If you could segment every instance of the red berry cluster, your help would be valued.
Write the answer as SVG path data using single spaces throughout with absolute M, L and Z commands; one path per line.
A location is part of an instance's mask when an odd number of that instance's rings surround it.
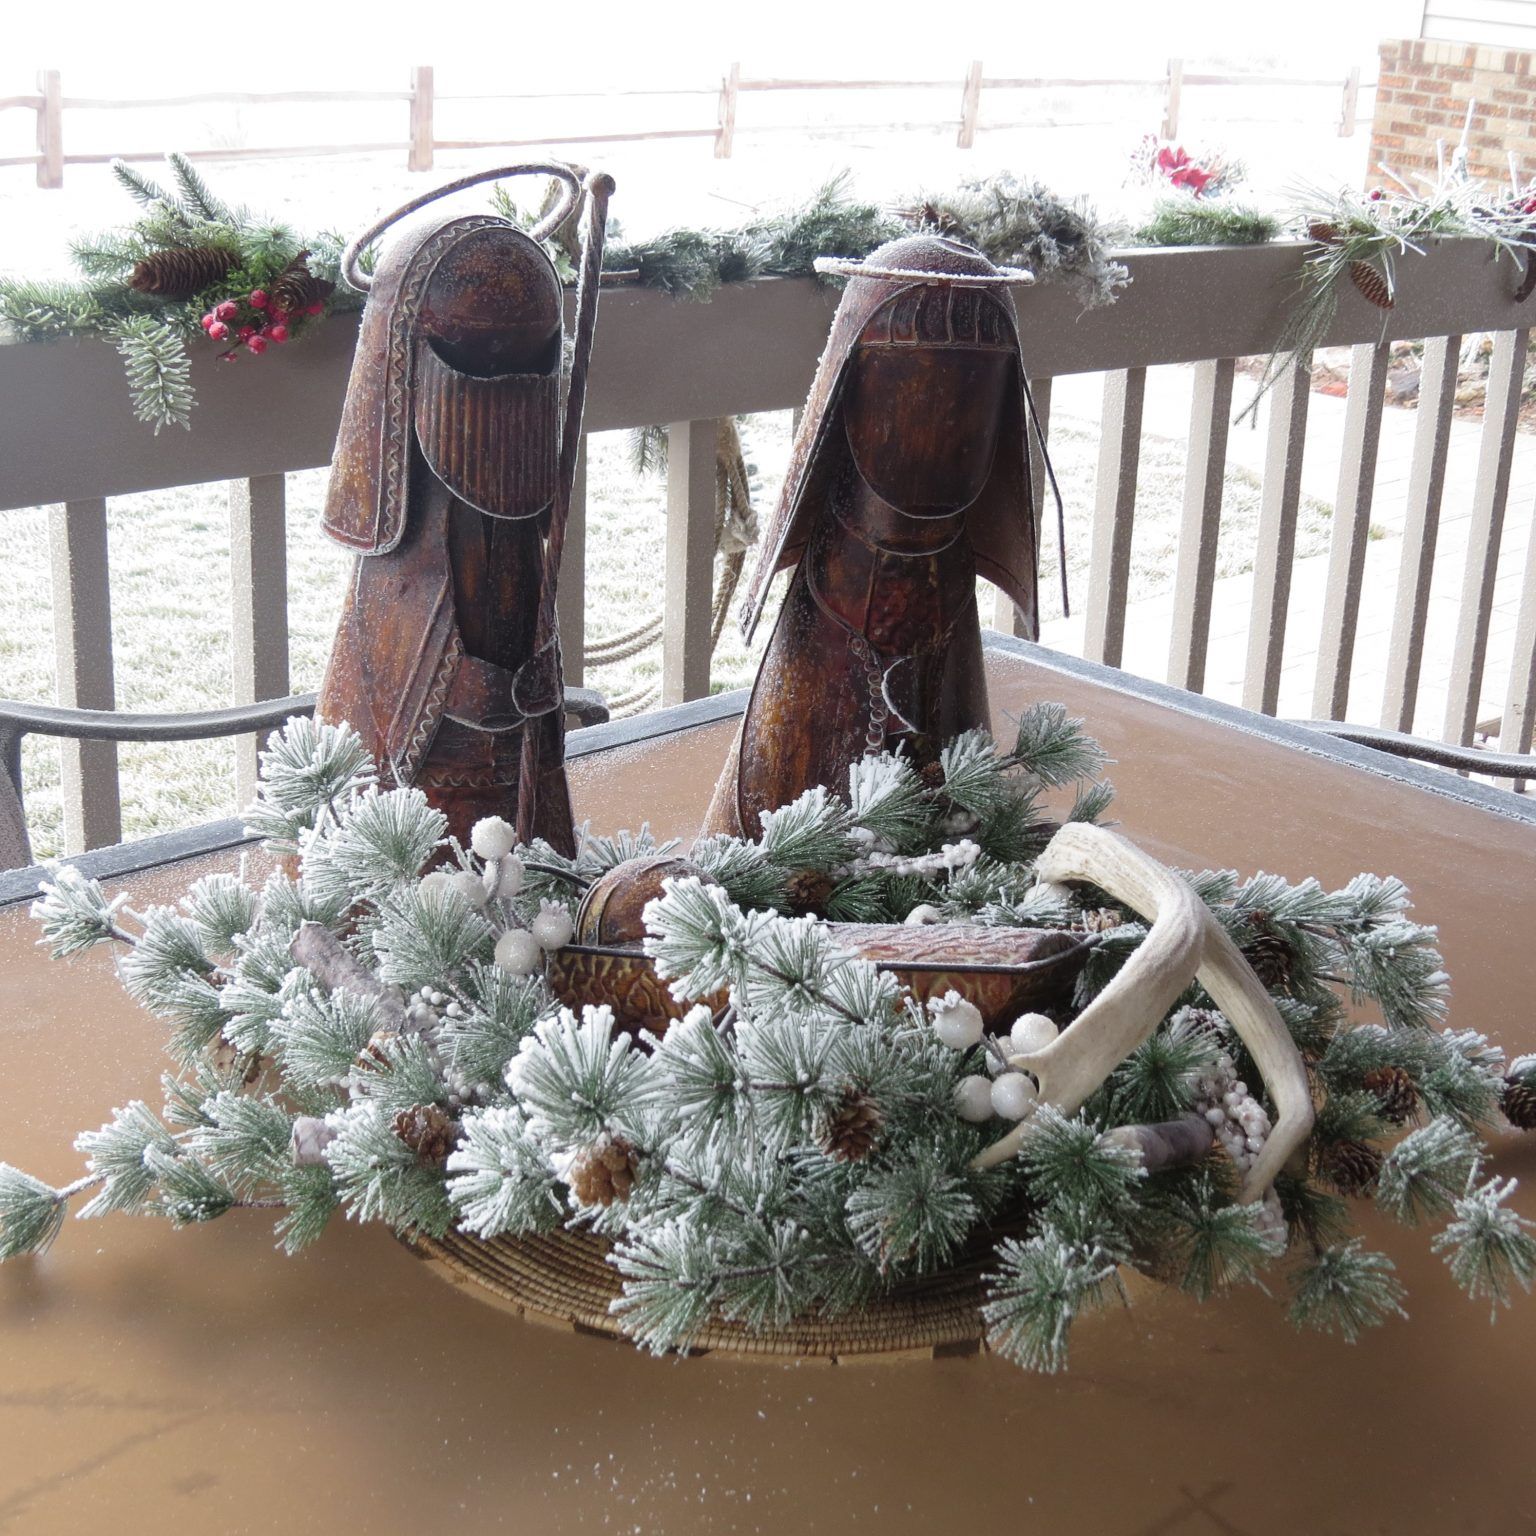
M 1196 198 L 1201 195 L 1209 182 L 1217 178 L 1217 169 L 1197 164 L 1182 146 L 1165 146 L 1158 150 L 1156 157 L 1156 167 L 1175 187 L 1190 191 Z
M 284 344 L 303 320 L 323 314 L 324 304 L 316 301 L 295 314 L 275 304 L 266 290 L 257 288 L 243 300 L 223 300 L 201 317 L 200 324 L 212 341 L 231 343 L 221 356 L 225 361 L 233 361 L 242 348 L 254 355 L 262 355 L 272 343 Z

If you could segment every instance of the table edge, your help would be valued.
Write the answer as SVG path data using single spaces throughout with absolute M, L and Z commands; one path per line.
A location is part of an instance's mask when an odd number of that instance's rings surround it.
M 1284 721 L 991 630 L 984 632 L 984 649 L 1016 657 L 1037 666 L 1201 719 L 1213 721 L 1251 736 L 1426 792 L 1520 824 L 1536 825 L 1536 801 L 1434 768 L 1331 737 L 1303 725 Z M 35 898 L 39 884 L 57 864 L 69 864 L 91 877 L 109 879 L 254 843 L 239 818 L 230 818 L 84 853 L 56 861 L 0 872 L 0 909 Z M 737 717 L 743 712 L 750 690 L 741 688 L 572 732 L 567 742 L 567 759 L 575 760 Z

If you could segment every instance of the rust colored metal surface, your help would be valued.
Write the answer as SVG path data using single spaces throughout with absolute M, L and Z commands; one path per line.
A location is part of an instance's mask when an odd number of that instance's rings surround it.
M 550 956 L 547 972 L 551 989 L 560 1003 L 577 1010 L 584 1004 L 610 1006 L 616 1027 L 634 1035 L 644 1029 L 663 1035 L 670 1023 L 685 1016 L 692 1003 L 679 1003 L 656 973 L 653 964 L 637 946 L 600 946 L 571 944 Z M 702 1000 L 714 1010 L 724 1006 L 728 999 L 724 993 Z
M 1536 1503 L 1529 1383 L 1536 1378 L 1536 1306 L 1518 1304 L 1490 1329 L 1486 1309 L 1462 1299 L 1423 1235 L 1365 1220 L 1366 1242 L 1391 1254 L 1409 1288 L 1411 1317 L 1369 1334 L 1355 1347 L 1289 1329 L 1280 1302 L 1250 1289 L 1205 1306 L 1153 1287 L 1078 1326 L 1068 1375 L 1033 1379 L 992 1358 L 835 1367 L 654 1360 L 625 1345 L 530 1325 L 443 1285 L 384 1232 L 338 1221 L 306 1258 L 284 1260 L 257 1212 L 178 1234 L 150 1221 L 71 1222 L 45 1259 L 0 1267 L 0 1530 L 34 1536 L 158 1536 L 182 1524 L 220 1534 L 350 1530 L 405 1536 L 427 1529 L 551 1536 L 609 1529 L 692 1533 L 854 1531 L 899 1536 L 998 1528 L 1034 1536 L 1296 1536 L 1300 1533 L 1495 1536 L 1522 1529 Z M 1362 869 L 1400 874 L 1440 933 L 1454 985 L 1452 1023 L 1493 1033 L 1511 1050 L 1536 1050 L 1535 828 L 1036 664 L 992 653 L 988 680 L 996 724 L 1031 699 L 1058 699 L 1087 719 L 1113 756 L 1123 830 L 1166 862 L 1343 880 Z M 124 997 L 105 955 L 62 966 L 45 960 L 23 908 L 0 914 L 0 1156 L 61 1182 L 79 1167 L 70 1139 L 130 1098 L 157 1095 L 163 1031 Z M 695 829 L 735 729 L 723 722 L 574 759 L 569 770 L 576 811 L 605 832 L 648 818 L 659 837 Z M 1501 1138 L 1495 1171 L 1523 1178 L 1515 1205 L 1536 1217 L 1536 1138 Z M 133 904 L 172 900 L 204 863 L 133 877 Z
M 941 931 L 895 925 L 831 924 L 828 929 L 838 947 L 867 959 L 894 976 L 922 1002 L 955 989 L 978 1007 L 988 1028 L 1006 1029 L 1021 1012 L 1068 1004 L 1092 943 L 1084 935 L 1052 930 L 1003 930 L 951 925 Z M 621 942 L 619 933 L 604 944 L 602 927 L 594 922 L 592 938 L 566 946 L 549 958 L 549 976 L 553 991 L 564 1005 L 606 1004 L 613 1008 L 617 1024 L 633 1033 L 643 1028 L 659 1033 L 689 1010 L 674 999 L 637 942 Z M 722 993 L 704 1000 L 713 1010 L 724 1006 L 728 997 Z M 589 930 L 578 921 L 579 940 Z
M 463 841 L 479 817 L 500 814 L 567 853 L 573 848 L 572 818 L 564 772 L 561 666 L 551 607 L 582 396 L 595 282 L 578 294 L 578 347 L 568 404 L 562 408 L 563 295 L 559 278 L 543 247 L 505 219 L 479 215 L 430 218 L 391 243 L 373 276 L 337 443 L 323 523 L 331 536 L 359 553 L 317 707 L 321 719 L 352 723 L 390 782 L 420 787 Z M 600 262 L 603 222 L 589 219 L 587 244 Z
M 663 883 L 669 878 L 694 877 L 710 884 L 715 883 L 698 866 L 678 855 L 654 855 L 628 860 L 607 872 L 590 886 L 580 903 L 575 921 L 575 933 L 578 943 L 603 946 L 636 943 L 645 936 L 644 909 L 647 903 L 662 894 Z
M 739 738 L 714 793 L 704 830 L 756 836 L 761 812 L 786 804 L 814 785 L 845 786 L 849 764 L 867 751 L 904 747 L 918 764 L 932 761 L 943 741 L 988 719 L 975 591 L 978 571 L 1007 591 L 1035 630 L 1037 557 L 1027 445 L 1027 391 L 1017 323 L 1006 284 L 1015 280 L 967 246 L 935 236 L 913 236 L 884 245 L 850 278 L 801 420 L 780 502 L 767 531 L 747 596 L 746 629 L 757 625 L 775 572 L 796 567 L 752 690 Z
M 948 924 L 932 928 L 881 924 L 831 924 L 834 943 L 890 972 L 922 1002 L 955 989 L 978 1008 L 988 1029 L 1007 1029 L 1022 1011 L 1050 1009 L 1068 1003 L 1093 943 L 1082 934 L 1055 930 L 1000 929 Z

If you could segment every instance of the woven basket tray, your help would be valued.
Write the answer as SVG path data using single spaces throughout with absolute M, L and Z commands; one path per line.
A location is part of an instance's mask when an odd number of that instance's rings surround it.
M 697 1335 L 688 1353 L 720 1352 L 762 1359 L 972 1355 L 981 1347 L 983 1331 L 979 1310 L 983 1297 L 981 1278 L 988 1254 L 981 1254 L 945 1272 L 906 1283 L 862 1308 L 834 1318 L 808 1317 L 767 1335 L 723 1320 L 710 1324 Z M 620 1275 L 605 1260 L 608 1241 L 583 1232 L 484 1241 L 452 1232 L 440 1240 L 417 1236 L 404 1240 L 440 1277 L 529 1318 L 613 1339 L 622 1337 L 608 1306 L 621 1292 Z

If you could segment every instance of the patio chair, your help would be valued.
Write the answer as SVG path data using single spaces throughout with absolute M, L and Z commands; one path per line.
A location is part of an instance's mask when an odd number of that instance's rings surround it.
M 26 821 L 21 768 L 21 742 L 29 734 L 70 739 L 121 742 L 168 742 L 210 739 L 268 731 L 294 716 L 313 714 L 316 695 L 311 693 L 215 710 L 157 714 L 69 708 L 0 699 L 0 859 L 0 871 L 23 867 L 33 862 Z M 595 689 L 567 688 L 565 695 L 566 711 L 578 728 L 606 722 L 610 715 L 605 701 Z

